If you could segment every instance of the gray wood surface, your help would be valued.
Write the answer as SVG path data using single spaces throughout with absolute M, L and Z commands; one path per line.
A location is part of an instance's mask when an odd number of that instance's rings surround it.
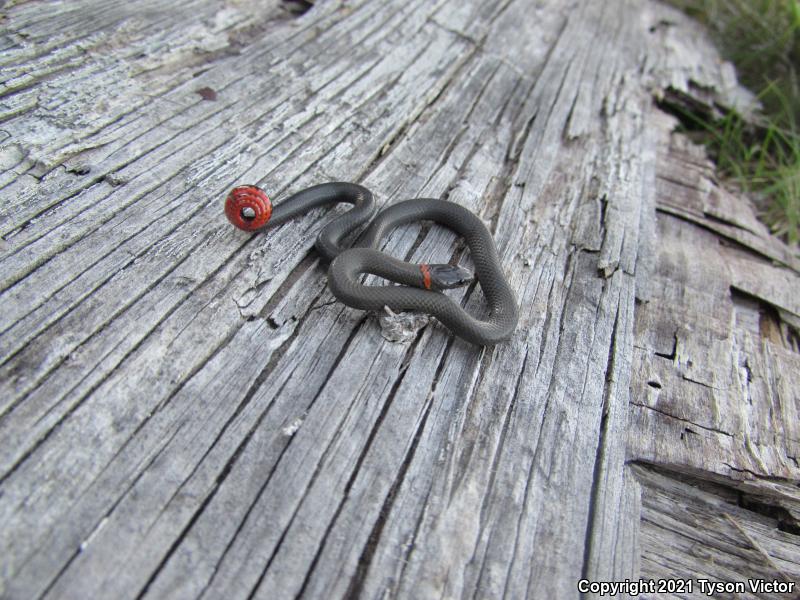
M 10 2 L 2 9 L 0 123 L 0 592 L 2 598 L 576 598 L 578 579 L 698 577 L 730 582 L 755 577 L 800 581 L 800 261 L 793 251 L 768 234 L 746 197 L 722 187 L 703 151 L 677 130 L 677 105 L 751 110 L 752 102 L 696 24 L 656 1 L 331 0 L 316 3 L 240 0 Z M 274 198 L 317 182 L 339 179 L 359 182 L 374 190 L 381 205 L 416 196 L 449 198 L 479 213 L 491 227 L 522 310 L 512 341 L 487 350 L 466 344 L 432 321 L 406 343 L 385 340 L 376 317 L 336 303 L 311 244 L 331 214 L 320 211 L 255 237 L 232 229 L 221 212 L 226 190 L 236 183 L 260 183 Z M 452 234 L 422 224 L 395 231 L 385 251 L 414 260 L 471 261 Z M 480 287 L 453 293 L 478 312 Z

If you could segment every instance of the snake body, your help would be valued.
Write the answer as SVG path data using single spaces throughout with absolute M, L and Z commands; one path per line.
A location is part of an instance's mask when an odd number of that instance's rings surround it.
M 334 296 L 348 306 L 364 310 L 380 311 L 387 307 L 394 311 L 413 310 L 433 315 L 456 335 L 477 345 L 494 345 L 510 338 L 517 324 L 518 314 L 516 300 L 504 275 L 491 233 L 477 216 L 460 205 L 444 200 L 419 198 L 396 203 L 379 212 L 354 247 L 347 249 L 342 246 L 342 239 L 369 221 L 376 211 L 372 192 L 359 185 L 341 181 L 317 185 L 295 193 L 274 207 L 264 192 L 255 186 L 240 186 L 231 191 L 225 202 L 225 213 L 232 224 L 245 231 L 256 231 L 277 225 L 317 207 L 343 202 L 353 204 L 352 208 L 325 226 L 318 236 L 315 245 L 320 254 L 331 263 L 328 273 L 328 284 Z M 475 266 L 475 276 L 480 283 L 489 308 L 486 318 L 475 318 L 440 290 L 468 285 L 473 279 L 472 273 L 459 267 L 445 264 L 413 264 L 393 258 L 377 249 L 388 233 L 397 226 L 423 220 L 433 221 L 451 229 L 464 238 Z M 368 286 L 361 283 L 362 275 L 368 273 L 402 285 L 396 286 Z

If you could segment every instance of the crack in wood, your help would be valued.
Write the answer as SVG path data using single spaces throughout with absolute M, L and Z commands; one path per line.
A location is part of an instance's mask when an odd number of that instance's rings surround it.
M 728 437 L 736 437 L 735 434 L 711 427 L 702 425 L 687 419 L 674 415 L 669 412 L 650 405 L 636 402 L 631 402 L 630 405 L 644 408 L 663 415 L 678 421 L 684 422 L 710 432 L 724 435 Z
M 498 468 L 505 446 L 510 426 L 510 422 L 515 412 L 517 402 L 520 395 L 522 382 L 528 362 L 528 350 L 526 349 L 519 375 L 515 384 L 514 391 L 504 415 L 500 438 L 492 460 L 492 464 L 490 468 L 490 478 L 487 487 L 487 491 L 481 505 L 480 514 L 481 534 L 487 525 L 488 520 L 489 504 L 495 490 L 495 481 Z M 476 595 L 482 579 L 485 575 L 487 566 L 487 556 L 485 553 L 477 577 Z M 474 553 L 470 563 L 475 559 Z
M 400 487 L 403 483 L 425 428 L 433 404 L 433 400 L 439 376 L 449 356 L 453 341 L 451 338 L 445 349 L 431 385 L 431 390 L 428 396 L 429 401 L 412 440 L 408 451 L 405 455 L 397 474 L 382 504 L 378 518 L 372 528 L 358 560 L 358 567 L 355 574 L 350 580 L 345 596 L 351 598 L 358 597 L 362 592 L 367 573 L 371 565 L 373 557 Z M 387 401 L 387 405 L 396 392 L 405 375 L 405 371 L 393 388 Z M 385 410 L 374 429 L 375 432 L 385 418 Z M 412 352 L 407 352 L 403 362 L 410 359 Z M 370 447 L 369 441 L 365 447 L 365 453 Z M 413 547 L 409 548 L 406 560 Z
M 211 503 L 242 454 L 253 435 L 260 426 L 266 414 L 266 410 L 260 416 L 256 423 L 247 433 L 215 478 L 215 484 L 186 524 L 167 550 L 136 596 L 137 600 L 144 598 L 150 588 L 191 530 L 193 526 Z M 249 403 L 259 386 L 253 385 L 248 391 L 244 400 L 237 406 L 237 415 Z M 291 441 L 291 436 L 289 436 L 279 455 L 279 458 L 266 478 L 262 488 L 266 486 L 279 462 L 280 458 L 287 450 Z M 240 523 L 239 530 L 243 527 L 255 503 L 253 503 Z M 234 421 L 236 417 L 231 417 L 225 425 L 225 428 Z M 230 547 L 236 537 L 235 534 L 227 546 Z M 216 440 L 220 440 L 224 432 L 220 432 Z M 220 561 L 224 558 L 226 552 L 223 552 Z

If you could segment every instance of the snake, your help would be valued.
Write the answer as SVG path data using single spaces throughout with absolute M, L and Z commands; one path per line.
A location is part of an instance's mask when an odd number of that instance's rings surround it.
M 493 237 L 481 219 L 467 208 L 448 200 L 429 198 L 416 198 L 393 203 L 377 213 L 372 192 L 359 184 L 344 182 L 330 182 L 315 185 L 292 194 L 274 206 L 265 191 L 254 185 L 241 185 L 232 189 L 225 200 L 224 211 L 229 221 L 240 230 L 254 232 L 274 227 L 316 208 L 343 203 L 353 205 L 348 211 L 338 216 L 322 228 L 315 241 L 316 250 L 328 263 L 328 286 L 335 297 L 349 307 L 367 311 L 414 311 L 432 315 L 455 335 L 475 345 L 490 346 L 509 340 L 518 324 L 518 309 L 515 296 L 504 274 Z M 420 221 L 430 221 L 450 229 L 464 239 L 474 265 L 474 273 L 459 266 L 447 264 L 414 264 L 394 258 L 378 249 L 391 230 L 402 225 Z M 472 284 L 476 280 L 481 285 L 489 313 L 481 317 L 474 317 L 442 291 Z M 367 285 L 362 282 L 365 274 L 374 275 L 400 285 Z M 366 229 L 351 247 L 347 247 L 343 240 L 365 225 Z

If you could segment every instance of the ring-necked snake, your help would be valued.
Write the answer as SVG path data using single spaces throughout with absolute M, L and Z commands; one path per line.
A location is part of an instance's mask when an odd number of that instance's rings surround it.
M 352 208 L 323 228 L 315 244 L 321 255 L 331 262 L 328 274 L 328 284 L 334 296 L 348 306 L 364 310 L 380 311 L 386 307 L 397 312 L 406 310 L 423 312 L 434 316 L 455 334 L 474 344 L 492 345 L 510 338 L 517 324 L 518 312 L 514 295 L 504 276 L 492 236 L 481 220 L 464 207 L 449 201 L 419 198 L 396 203 L 380 211 L 353 248 L 345 249 L 339 244 L 343 238 L 370 220 L 376 209 L 371 192 L 358 184 L 340 182 L 316 185 L 296 193 L 274 207 L 265 193 L 256 186 L 240 186 L 232 189 L 225 202 L 225 214 L 232 224 L 245 231 L 254 231 L 279 224 L 317 207 L 342 202 L 353 204 Z M 463 286 L 473 282 L 473 275 L 465 269 L 447 264 L 412 264 L 394 258 L 376 249 L 391 229 L 400 225 L 423 220 L 434 221 L 451 229 L 463 237 L 470 250 L 477 277 L 489 306 L 489 315 L 481 319 L 473 317 L 440 290 Z M 360 282 L 366 272 L 403 285 L 395 286 L 367 286 Z

